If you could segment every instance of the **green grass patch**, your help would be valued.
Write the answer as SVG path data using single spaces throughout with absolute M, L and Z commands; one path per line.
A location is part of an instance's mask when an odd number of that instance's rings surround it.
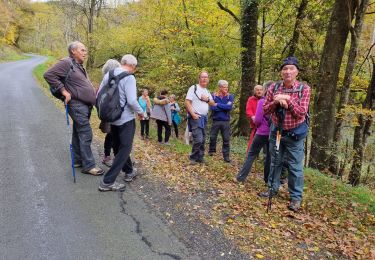
M 0 62 L 4 62 L 13 61 L 22 60 L 30 58 L 31 57 L 23 54 L 17 49 L 13 47 L 7 46 L 0 46 Z
M 357 187 L 353 187 L 340 181 L 341 180 L 336 180 L 319 172 L 319 171 L 308 168 L 305 169 L 306 183 L 305 185 L 313 197 L 324 199 L 334 199 L 337 203 L 343 207 L 349 207 L 356 208 L 356 210 L 363 211 L 368 210 L 371 214 L 375 215 L 375 195 L 366 187 L 361 186 Z
M 33 69 L 33 73 L 34 75 L 42 86 L 46 88 L 48 88 L 48 85 L 46 81 L 44 80 L 43 75 L 45 72 L 50 66 L 50 65 L 56 61 L 56 59 L 52 57 L 48 57 L 47 61 L 41 64 L 40 64 Z

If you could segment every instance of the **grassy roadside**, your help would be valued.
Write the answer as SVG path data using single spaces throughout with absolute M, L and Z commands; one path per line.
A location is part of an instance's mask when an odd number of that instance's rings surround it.
M 375 259 L 375 198 L 374 193 L 364 187 L 354 188 L 326 176 L 312 169 L 305 169 L 305 192 L 302 212 L 294 214 L 287 210 L 288 193 L 285 187 L 280 191 L 280 195 L 275 199 L 272 211 L 269 215 L 265 210 L 266 201 L 259 199 L 256 194 L 265 188 L 262 182 L 260 173 L 253 173 L 244 185 L 239 185 L 235 182 L 234 178 L 243 162 L 246 145 L 246 139 L 232 139 L 233 161 L 230 165 L 222 162 L 220 154 L 207 158 L 208 166 L 193 166 L 189 165 L 187 158 L 191 148 L 180 140 L 172 138 L 170 146 L 161 145 L 156 142 L 156 134 L 153 121 L 151 127 L 151 141 L 143 141 L 136 137 L 135 143 L 136 159 L 141 162 L 143 168 L 148 174 L 144 177 L 154 179 L 166 184 L 174 192 L 178 192 L 186 196 L 193 196 L 197 198 L 196 203 L 186 206 L 203 222 L 210 226 L 220 229 L 229 238 L 233 240 L 242 250 L 251 254 L 256 258 L 279 259 L 326 258 L 330 259 L 341 258 Z M 35 76 L 41 83 L 46 93 L 51 96 L 42 75 L 48 65 L 43 64 L 34 69 Z M 99 121 L 94 110 L 91 123 L 96 137 L 103 141 L 103 135 L 98 129 Z M 56 103 L 63 109 L 62 103 L 54 99 Z M 202 213 L 202 208 L 208 208 L 208 212 Z
M 4 62 L 21 60 L 31 58 L 28 56 L 23 54 L 18 50 L 13 47 L 5 46 L 0 46 L 0 62 Z

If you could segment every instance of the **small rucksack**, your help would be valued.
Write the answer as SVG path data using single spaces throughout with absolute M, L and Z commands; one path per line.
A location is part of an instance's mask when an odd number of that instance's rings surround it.
M 108 80 L 107 82 L 98 93 L 96 101 L 96 105 L 98 116 L 102 121 L 109 122 L 114 122 L 120 118 L 125 106 L 127 102 L 125 98 L 125 105 L 121 107 L 120 100 L 120 96 L 118 87 L 120 80 L 124 78 L 133 74 L 127 72 L 123 72 L 118 75 L 114 76 L 114 69 L 109 72 Z

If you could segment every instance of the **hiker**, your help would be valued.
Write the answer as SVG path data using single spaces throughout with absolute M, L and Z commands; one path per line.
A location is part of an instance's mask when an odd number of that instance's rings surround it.
M 270 141 L 269 146 L 271 158 L 271 166 L 268 181 L 269 190 L 258 194 L 262 197 L 271 197 L 277 194 L 280 183 L 280 178 L 284 157 L 287 156 L 289 169 L 288 186 L 290 197 L 290 202 L 287 208 L 293 211 L 298 211 L 301 205 L 303 193 L 303 178 L 304 140 L 308 131 L 308 110 L 310 98 L 310 88 L 307 84 L 299 82 L 297 78 L 299 71 L 298 60 L 294 57 L 288 57 L 283 62 L 280 68 L 282 80 L 272 85 L 268 91 L 263 107 L 266 114 L 271 114 L 272 122 L 270 129 Z M 281 133 L 280 141 L 276 142 L 277 133 Z
M 104 156 L 102 160 L 103 164 L 111 168 L 112 162 L 111 152 L 112 148 L 112 140 L 111 127 L 110 123 L 103 121 L 101 121 L 99 127 L 102 132 L 106 134 L 104 144 Z M 119 62 L 118 61 L 113 59 L 110 59 L 106 61 L 107 62 L 103 65 L 102 72 L 103 76 L 111 70 L 113 70 L 116 68 L 121 66 Z
M 140 121 L 141 127 L 141 136 L 142 140 L 147 139 L 149 139 L 149 124 L 151 109 L 151 102 L 149 96 L 148 89 L 143 89 L 142 94 L 139 98 L 138 101 L 144 113 L 143 119 Z
M 135 121 L 135 112 L 141 120 L 143 117 L 143 111 L 137 100 L 136 78 L 132 74 L 135 72 L 137 64 L 137 60 L 132 54 L 125 54 L 121 60 L 121 67 L 115 69 L 113 73 L 115 76 L 127 71 L 130 75 L 121 79 L 118 84 L 120 99 L 120 105 L 124 107 L 124 108 L 119 119 L 111 123 L 111 131 L 113 139 L 113 148 L 115 156 L 111 167 L 104 176 L 98 187 L 99 191 L 118 191 L 124 190 L 125 185 L 116 181 L 117 176 L 120 174 L 122 168 L 125 173 L 125 181 L 132 180 L 136 174 L 135 172 L 127 172 L 132 166 L 130 158 L 135 131 L 136 126 Z M 107 73 L 104 77 L 99 89 L 99 91 L 108 83 L 109 73 Z
M 76 41 L 68 44 L 68 49 L 69 57 L 61 59 L 44 74 L 45 79 L 49 85 L 54 87 L 55 91 L 60 91 L 69 110 L 69 114 L 73 121 L 72 142 L 73 153 L 75 158 L 74 167 L 82 167 L 82 173 L 98 176 L 103 174 L 103 169 L 96 167 L 95 160 L 91 148 L 93 135 L 90 123 L 91 112 L 96 100 L 95 90 L 89 79 L 86 71 L 82 65 L 87 56 L 87 48 L 80 42 Z
M 212 95 L 214 102 L 218 105 L 210 107 L 212 114 L 211 112 L 212 119 L 212 124 L 210 133 L 209 154 L 212 157 L 216 152 L 216 147 L 217 137 L 220 131 L 222 138 L 223 143 L 222 146 L 222 150 L 223 158 L 225 162 L 230 163 L 230 137 L 231 133 L 230 124 L 230 113 L 233 108 L 234 96 L 235 95 L 229 94 L 229 89 L 228 82 L 224 80 L 218 80 L 218 92 Z
M 205 138 L 206 134 L 205 131 L 208 118 L 207 116 L 208 112 L 209 106 L 215 106 L 216 104 L 207 88 L 209 81 L 209 77 L 208 72 L 204 71 L 199 74 L 199 84 L 192 85 L 189 89 L 186 96 L 185 103 L 186 109 L 188 113 L 188 122 L 189 128 L 192 133 L 193 141 L 192 147 L 192 151 L 189 157 L 190 164 L 205 163 L 204 159 L 205 143 Z
M 157 127 L 158 142 L 161 144 L 165 144 L 167 145 L 169 144 L 169 140 L 171 133 L 172 118 L 170 105 L 169 102 L 170 102 L 168 96 L 167 97 L 168 91 L 166 90 L 162 90 L 159 96 L 154 98 L 154 100 L 153 98 L 154 106 L 151 112 L 151 118 L 156 119 Z M 162 137 L 163 127 L 165 130 L 164 143 L 163 140 L 163 135 Z
M 179 122 L 180 124 L 181 118 L 179 114 L 180 108 L 177 102 L 176 103 L 176 98 L 174 94 L 170 95 L 170 107 L 172 115 L 172 122 L 174 129 L 175 135 L 177 139 L 179 138 L 178 127 Z
M 269 140 L 269 131 L 270 133 L 269 124 L 270 116 L 264 114 L 263 105 L 265 100 L 265 96 L 269 87 L 273 82 L 269 81 L 263 85 L 263 97 L 259 101 L 257 105 L 255 116 L 253 121 L 257 130 L 256 131 L 254 138 L 252 142 L 244 164 L 241 169 L 236 178 L 238 182 L 244 183 L 246 179 L 250 172 L 253 163 L 260 152 L 263 148 L 264 158 L 264 180 L 267 185 L 270 167 L 270 163 L 269 146 L 268 148 Z
M 258 102 L 260 98 L 262 98 L 263 89 L 263 85 L 256 85 L 254 88 L 253 95 L 248 98 L 246 106 L 246 114 L 249 120 L 251 130 L 250 137 L 248 142 L 247 153 L 249 150 L 255 134 L 256 132 L 256 126 L 254 122 L 255 115 Z

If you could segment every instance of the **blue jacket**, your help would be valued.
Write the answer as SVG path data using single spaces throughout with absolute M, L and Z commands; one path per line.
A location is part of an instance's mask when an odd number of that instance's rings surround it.
M 214 121 L 230 121 L 230 112 L 233 108 L 234 99 L 234 95 L 230 94 L 229 95 L 222 97 L 214 95 L 212 95 L 214 100 L 217 105 L 215 106 L 211 106 L 210 108 L 212 112 L 212 117 Z

